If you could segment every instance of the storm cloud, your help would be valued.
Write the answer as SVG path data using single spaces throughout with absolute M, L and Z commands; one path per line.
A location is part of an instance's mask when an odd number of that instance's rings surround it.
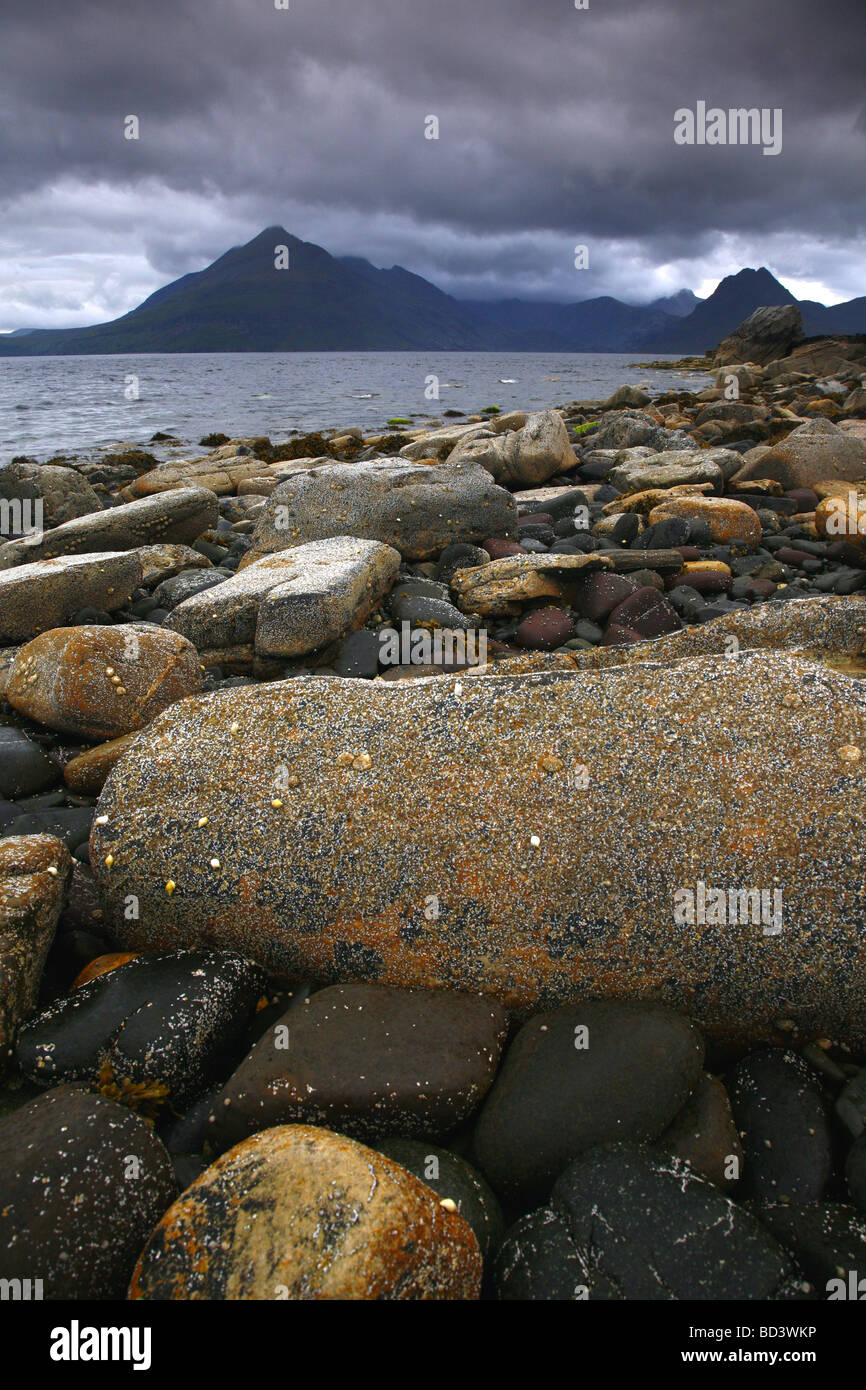
M 379 265 L 402 264 L 462 298 L 522 296 L 573 301 L 606 292 L 637 303 L 688 286 L 706 295 L 724 273 L 766 263 L 797 295 L 833 302 L 864 293 L 866 119 L 862 74 L 863 0 L 736 0 L 709 6 L 685 0 L 552 0 L 287 0 L 130 0 L 3 0 L 0 58 L 0 328 L 73 325 L 116 317 L 158 287 L 276 223 L 338 255 L 364 255 Z M 712 108 L 782 108 L 783 148 L 773 159 L 754 146 L 682 146 L 674 142 L 674 112 L 702 101 Z M 589 246 L 589 270 L 574 269 L 575 245 Z M 138 140 L 123 138 L 130 114 L 141 124 Z M 438 120 L 438 139 L 424 138 L 430 115 Z

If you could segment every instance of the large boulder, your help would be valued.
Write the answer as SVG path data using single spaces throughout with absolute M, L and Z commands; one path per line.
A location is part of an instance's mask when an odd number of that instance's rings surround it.
M 769 478 L 778 481 L 785 489 L 808 488 L 824 480 L 837 479 L 854 482 L 866 478 L 866 442 L 843 430 L 827 419 L 815 418 L 793 429 L 784 440 L 763 453 L 760 458 L 747 463 L 732 478 L 732 487 L 755 478 Z
M 291 1125 L 269 1129 L 235 1146 L 201 1175 L 166 1212 L 141 1255 L 129 1292 L 132 1299 L 177 1300 L 473 1300 L 479 1296 L 482 1269 L 479 1245 L 468 1223 L 428 1186 L 392 1160 L 348 1138 L 323 1129 Z
M 355 464 L 330 463 L 290 478 L 271 493 L 254 532 L 251 547 L 239 565 L 239 571 L 269 554 L 338 535 L 379 541 L 398 550 L 406 560 L 426 560 L 458 541 L 478 542 L 489 536 L 516 535 L 517 507 L 509 493 L 495 484 L 486 470 L 477 464 L 449 465 L 387 459 Z
M 41 537 L 11 541 L 0 547 L 0 568 L 67 555 L 131 549 L 155 543 L 181 543 L 193 541 L 217 522 L 220 512 L 215 493 L 199 487 L 188 487 L 164 495 L 142 499 L 72 520 L 47 532 Z
M 319 649 L 361 624 L 390 588 L 400 566 L 400 552 L 380 542 L 339 536 L 267 555 L 224 583 L 214 592 L 208 588 L 177 604 L 164 626 L 184 635 L 203 651 L 237 646 L 252 646 L 259 655 L 289 658 Z
M 488 438 L 477 437 L 460 440 L 446 460 L 451 464 L 480 464 L 502 485 L 511 489 L 533 487 L 566 470 L 575 467 L 576 459 L 564 420 L 555 410 L 530 414 L 521 429 L 503 434 L 495 434 Z
M 677 448 L 639 460 L 620 462 L 607 474 L 605 481 L 626 495 L 652 489 L 669 489 L 681 485 L 710 483 L 716 491 L 721 492 L 725 482 L 741 465 L 741 455 L 726 449 L 681 449 Z
M 656 418 L 642 410 L 627 409 L 612 412 L 604 416 L 591 441 L 593 451 L 610 449 L 621 450 L 630 448 L 643 447 L 659 453 L 667 451 L 694 448 L 694 442 L 688 434 L 681 430 L 672 431 L 659 424 Z
M 863 909 L 866 712 L 857 680 L 788 652 L 744 652 L 737 655 L 587 674 L 543 669 L 528 675 L 441 676 L 405 684 L 309 679 L 233 690 L 181 702 L 145 729 L 105 783 L 89 846 L 109 929 L 121 949 L 152 950 L 206 942 L 242 952 L 288 978 L 373 979 L 399 986 L 477 990 L 525 1013 L 590 996 L 660 998 L 727 1039 L 775 1038 L 779 1019 L 860 1045 L 866 1040 L 861 1003 L 864 986 Z M 139 919 L 126 920 L 125 903 L 132 892 L 140 901 Z
M 716 353 L 714 365 L 718 367 L 733 363 L 752 363 L 763 365 L 788 355 L 804 336 L 801 312 L 796 304 L 758 308 L 741 323 L 734 333 L 722 341 Z

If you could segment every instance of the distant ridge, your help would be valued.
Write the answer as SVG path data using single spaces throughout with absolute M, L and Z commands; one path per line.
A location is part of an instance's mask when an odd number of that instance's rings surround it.
M 520 351 L 703 353 L 733 331 L 757 307 L 798 302 L 766 269 L 746 269 L 723 280 L 708 299 L 699 301 L 689 289 L 638 307 L 607 296 L 569 304 L 522 301 L 459 301 L 401 266 L 380 270 L 361 257 L 336 258 L 317 245 L 297 239 L 280 226 L 271 226 L 245 245 L 232 248 L 203 270 L 186 275 L 156 291 L 138 307 L 113 322 L 72 329 L 20 331 L 0 337 L 0 356 L 271 351 Z M 801 305 L 807 334 L 866 332 L 866 297 L 830 308 L 808 301 Z M 288 248 L 288 269 L 276 269 L 277 247 Z

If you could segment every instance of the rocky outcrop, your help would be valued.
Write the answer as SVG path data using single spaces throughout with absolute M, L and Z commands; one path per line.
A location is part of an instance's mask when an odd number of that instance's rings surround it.
M 733 363 L 751 363 L 762 365 L 789 355 L 793 348 L 801 342 L 804 336 L 801 312 L 796 304 L 773 307 L 763 307 L 756 310 L 727 338 L 719 345 L 715 357 L 714 365 L 721 367 Z

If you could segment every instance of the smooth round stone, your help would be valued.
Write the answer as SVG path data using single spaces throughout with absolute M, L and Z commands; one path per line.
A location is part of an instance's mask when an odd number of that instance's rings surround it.
M 643 643 L 647 639 L 630 627 L 615 622 L 609 624 L 606 629 L 602 641 L 601 646 L 619 646 Z
M 506 1235 L 497 1262 L 497 1285 L 500 1299 L 538 1297 L 539 1286 L 557 1289 L 554 1298 L 618 1298 L 649 1301 L 770 1299 L 790 1289 L 794 1263 L 764 1227 L 750 1214 L 676 1160 L 631 1142 L 599 1145 L 570 1166 L 555 1182 L 548 1207 L 536 1214 L 533 1224 L 521 1223 Z M 548 1225 L 548 1239 L 538 1240 Z
M 845 1171 L 848 1189 L 853 1200 L 862 1211 L 866 1212 L 866 1132 L 852 1145 L 847 1158 Z
M 575 637 L 581 639 L 585 642 L 594 644 L 600 642 L 604 634 L 603 629 L 599 626 L 584 619 L 580 619 L 574 626 Z
M 708 542 L 734 543 L 753 550 L 761 542 L 762 530 L 760 522 L 753 508 L 744 503 L 723 497 L 680 496 L 661 503 L 650 512 L 649 519 L 651 525 L 673 518 L 684 518 L 689 524 L 692 544 L 702 544 L 699 535 L 703 534 Z
M 51 834 L 62 840 L 71 851 L 88 840 L 94 814 L 94 807 L 59 807 L 21 814 L 4 826 L 3 835 L 24 835 Z
M 846 1285 L 852 1271 L 862 1278 L 866 1269 L 866 1219 L 855 1207 L 831 1202 L 817 1202 L 808 1204 L 778 1203 L 754 1208 L 757 1217 L 783 1247 L 793 1255 L 806 1276 L 814 1285 L 819 1298 L 827 1298 L 830 1292 L 830 1280 L 841 1278 Z
M 681 625 L 678 615 L 665 596 L 661 595 L 654 587 L 646 586 L 631 594 L 610 613 L 610 623 L 633 630 L 645 639 L 660 636 L 680 629 Z
M 135 1300 L 362 1300 L 477 1300 L 483 1267 L 477 1240 L 468 1224 L 426 1185 L 389 1158 L 346 1137 L 324 1129 L 291 1125 L 269 1129 L 237 1145 L 203 1172 L 165 1214 L 145 1247 L 133 1276 L 129 1296 Z
M 526 536 L 522 541 L 522 547 L 525 552 L 531 554 L 538 554 L 547 553 L 549 546 L 546 540 L 539 539 L 532 536 Z M 554 542 L 554 535 L 551 529 L 548 533 L 550 545 Z
M 504 1229 L 501 1208 L 492 1190 L 477 1171 L 464 1159 L 452 1152 L 423 1141 L 401 1138 L 378 1140 L 376 1148 L 432 1188 L 440 1199 L 453 1201 L 459 1213 L 474 1232 L 484 1261 L 495 1251 L 501 1240 Z
M 491 557 L 486 550 L 476 546 L 464 543 L 458 543 L 446 547 L 440 555 L 436 571 L 436 579 L 448 585 L 454 573 L 463 568 L 472 568 L 489 563 Z
M 341 677 L 374 678 L 378 671 L 379 643 L 378 634 L 367 629 L 361 629 L 349 634 L 340 641 L 334 661 L 334 669 Z
M 23 732 L 11 726 L 0 726 L 0 797 L 13 800 L 34 795 L 60 782 L 60 771 L 38 744 L 27 738 Z
M 742 1171 L 743 1149 L 733 1118 L 729 1099 L 723 1084 L 717 1077 L 705 1073 L 672 1123 L 658 1138 L 655 1146 L 686 1162 L 690 1169 L 723 1190 L 728 1189 L 737 1182 Z
M 76 1080 L 97 1084 L 133 1103 L 142 1093 L 157 1106 L 169 1102 L 180 1107 L 202 1093 L 245 1028 L 266 982 L 262 971 L 250 961 L 229 952 L 191 950 L 139 955 L 113 970 L 86 982 L 28 1021 L 20 1028 L 15 1050 L 16 1063 L 28 1078 L 44 1086 Z
M 537 610 L 521 621 L 516 630 L 515 640 L 518 645 L 533 650 L 550 651 L 563 645 L 574 634 L 574 623 L 562 610 L 555 608 L 543 608 Z
M 319 990 L 308 1001 L 294 1002 L 256 1043 L 225 1084 L 214 1105 L 208 1133 L 211 1150 L 218 1152 L 268 1126 L 284 1123 L 321 1124 L 360 1139 L 373 1141 L 386 1136 L 444 1136 L 467 1118 L 482 1100 L 491 1085 L 506 1033 L 506 1013 L 499 1005 L 480 996 L 445 990 L 407 990 L 360 981 Z
M 625 576 L 603 572 L 595 572 L 578 583 L 574 609 L 584 618 L 596 623 L 602 623 L 616 607 L 628 597 L 636 592 L 640 586 Z
M 130 1109 L 76 1087 L 62 1085 L 0 1120 L 0 1278 L 42 1278 L 46 1300 L 123 1299 L 142 1245 L 177 1193 L 169 1155 L 149 1125 Z
M 528 1203 L 546 1199 L 555 1178 L 583 1151 L 615 1138 L 654 1140 L 666 1129 L 700 1080 L 704 1052 L 702 1036 L 688 1019 L 660 1004 L 595 1000 L 534 1016 L 523 1026 L 511 1045 L 480 1114 L 473 1138 L 473 1152 L 484 1174 L 503 1199 Z
M 834 1164 L 825 1097 L 814 1073 L 796 1053 L 779 1048 L 767 1048 L 751 1053 L 734 1069 L 727 1083 L 731 1104 L 744 1149 L 743 1183 L 745 1192 L 763 1202 L 810 1202 L 822 1198 L 833 1174 Z
M 514 541 L 503 539 L 488 539 L 483 542 L 483 548 L 487 553 L 492 561 L 507 556 L 528 553 L 521 545 Z
M 187 599 L 198 593 L 216 586 L 224 581 L 224 576 L 220 574 L 215 575 L 212 570 L 195 569 L 176 574 L 161 582 L 153 592 L 153 598 L 148 615 L 158 607 L 167 610 L 172 610 Z

